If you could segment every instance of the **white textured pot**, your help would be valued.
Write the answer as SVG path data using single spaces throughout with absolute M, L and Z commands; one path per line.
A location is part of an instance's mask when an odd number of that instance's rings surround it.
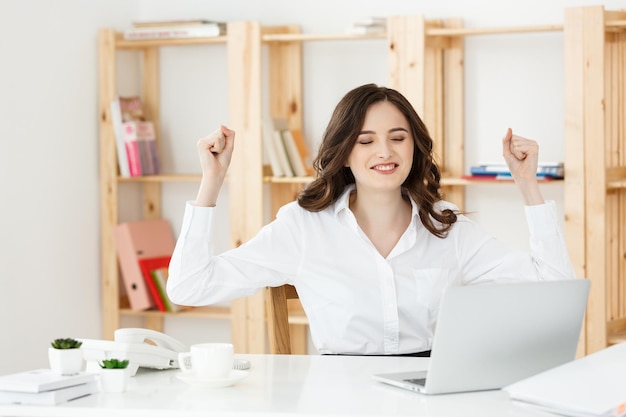
M 118 393 L 125 392 L 128 386 L 129 381 L 130 377 L 130 368 L 125 368 L 121 369 L 100 369 L 100 380 L 102 392 L 114 393 Z
M 81 348 L 65 349 L 56 349 L 52 347 L 49 347 L 48 354 L 50 367 L 52 371 L 63 375 L 73 375 L 78 373 L 81 371 L 83 363 L 83 353 Z

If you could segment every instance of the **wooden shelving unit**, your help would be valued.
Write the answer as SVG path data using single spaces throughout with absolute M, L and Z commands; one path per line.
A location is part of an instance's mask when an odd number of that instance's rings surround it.
M 124 41 L 122 34 L 110 29 L 102 29 L 99 33 L 99 67 L 100 157 L 101 241 L 101 275 L 103 327 L 103 338 L 112 339 L 114 331 L 120 327 L 121 316 L 143 317 L 145 327 L 161 331 L 164 317 L 171 314 L 182 316 L 226 319 L 230 318 L 230 309 L 217 307 L 189 309 L 178 313 L 167 313 L 156 311 L 134 311 L 128 308 L 128 300 L 120 296 L 119 273 L 112 233 L 114 226 L 118 224 L 119 184 L 124 183 L 140 184 L 143 196 L 143 218 L 148 219 L 161 218 L 161 183 L 199 181 L 200 175 L 161 175 L 127 178 L 119 177 L 118 173 L 115 140 L 110 111 L 110 104 L 116 95 L 116 58 L 118 51 L 129 50 L 141 52 L 143 73 L 142 98 L 147 118 L 153 121 L 159 138 L 159 51 L 161 47 L 206 44 L 226 44 L 226 37 L 203 38 L 178 40 Z
M 138 50 L 143 54 L 143 100 L 158 130 L 158 52 L 160 47 L 202 44 L 226 44 L 229 70 L 229 123 L 246 146 L 235 151 L 228 177 L 232 246 L 236 247 L 254 236 L 267 220 L 263 200 L 268 187 L 272 215 L 284 204 L 294 199 L 300 190 L 311 178 L 275 178 L 263 165 L 262 127 L 263 113 L 262 50 L 267 48 L 269 78 L 269 116 L 286 118 L 292 128 L 302 128 L 302 44 L 311 41 L 383 40 L 385 44 L 389 77 L 387 85 L 404 93 L 425 121 L 435 142 L 435 151 L 444 174 L 444 197 L 464 208 L 466 186 L 488 182 L 464 178 L 464 40 L 465 36 L 564 31 L 566 59 L 566 178 L 564 183 L 566 198 L 566 238 L 578 275 L 592 279 L 592 291 L 583 338 L 582 353 L 594 351 L 626 335 L 626 195 L 626 133 L 624 125 L 626 84 L 624 75 L 626 14 L 606 11 L 599 7 L 566 9 L 564 25 L 549 25 L 494 28 L 464 28 L 461 19 L 426 20 L 421 16 L 390 17 L 386 35 L 303 34 L 296 25 L 265 27 L 256 22 L 228 23 L 228 37 L 155 41 L 126 41 L 111 29 L 100 30 L 100 134 L 102 222 L 102 292 L 104 337 L 111 337 L 122 315 L 145 317 L 146 326 L 159 330 L 165 313 L 132 311 L 121 307 L 119 299 L 118 270 L 110 231 L 117 222 L 118 183 L 137 182 L 143 189 L 145 219 L 160 217 L 161 183 L 199 181 L 198 175 L 168 175 L 130 179 L 118 177 L 113 133 L 108 106 L 115 93 L 115 55 L 117 50 Z M 230 319 L 232 339 L 238 352 L 260 353 L 268 350 L 263 293 L 235 301 L 229 307 L 193 309 L 176 315 Z M 291 306 L 295 313 L 291 319 L 295 353 L 306 353 L 306 318 L 297 306 Z M 492 184 L 511 184 L 505 180 Z

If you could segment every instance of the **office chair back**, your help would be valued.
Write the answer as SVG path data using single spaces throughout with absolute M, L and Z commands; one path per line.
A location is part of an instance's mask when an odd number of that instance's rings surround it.
M 299 298 L 295 287 L 291 285 L 284 285 L 279 287 L 268 287 L 266 297 L 266 305 L 269 345 L 270 353 L 277 354 L 291 354 L 291 344 L 289 324 L 289 312 L 287 300 Z

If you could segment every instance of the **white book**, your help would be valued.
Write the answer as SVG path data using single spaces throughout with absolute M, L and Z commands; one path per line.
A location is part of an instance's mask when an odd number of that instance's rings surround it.
M 304 165 L 300 155 L 300 152 L 291 131 L 288 129 L 286 129 L 281 131 L 282 138 L 284 143 L 287 154 L 295 175 L 299 177 L 303 177 L 308 175 L 306 168 Z
M 129 40 L 171 39 L 182 38 L 216 37 L 224 34 L 224 25 L 215 23 L 213 24 L 205 24 L 194 26 L 165 26 L 132 28 L 124 30 L 124 39 Z
M 286 175 L 282 167 L 279 157 L 275 142 L 274 141 L 272 124 L 269 122 L 263 123 L 263 142 L 266 154 L 269 160 L 272 171 L 273 177 L 281 177 Z
M 386 33 L 386 26 L 353 26 L 346 29 L 346 33 L 351 34 L 357 35 L 376 34 L 381 34 Z
M 0 391 L 9 391 L 31 393 L 36 393 L 63 388 L 95 381 L 96 377 L 95 373 L 80 372 L 75 375 L 61 375 L 49 369 L 38 369 L 0 376 Z
M 387 17 L 373 16 L 368 16 L 370 17 L 365 17 L 358 19 L 353 22 L 353 26 L 386 26 L 387 21 Z
M 116 150 L 119 169 L 121 177 L 130 177 L 130 172 L 123 131 L 122 128 L 122 115 L 120 106 L 119 97 L 116 97 L 111 103 L 111 116 L 114 133 L 116 141 Z
M 294 177 L 295 173 L 290 163 L 288 155 L 284 144 L 282 135 L 281 131 L 275 130 L 273 133 L 275 146 L 277 150 L 282 169 L 287 177 Z
M 283 139 L 282 130 L 287 129 L 287 123 L 286 119 L 276 118 L 273 121 L 273 136 L 274 144 L 283 171 L 286 177 L 294 177 L 295 173 L 291 165 L 287 151 Z
M 98 392 L 99 390 L 97 381 L 93 381 L 58 389 L 34 393 L 30 392 L 0 391 L 0 404 L 12 404 L 35 405 L 55 405 Z
M 613 417 L 626 415 L 626 389 L 624 384 L 626 372 L 626 343 L 621 343 L 602 350 L 520 381 L 503 388 L 515 402 L 528 406 L 567 416 L 584 417 Z

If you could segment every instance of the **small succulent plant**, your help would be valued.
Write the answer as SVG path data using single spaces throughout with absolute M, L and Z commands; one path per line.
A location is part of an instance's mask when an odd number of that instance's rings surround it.
M 99 363 L 100 367 L 104 369 L 123 369 L 127 367 L 129 363 L 130 362 L 126 359 L 122 360 L 114 358 L 110 358 L 112 359 L 107 359 L 103 360 Z
M 82 342 L 72 338 L 58 338 L 60 339 L 55 339 L 52 343 L 51 341 L 51 346 L 56 349 L 75 349 L 79 348 L 82 344 Z

